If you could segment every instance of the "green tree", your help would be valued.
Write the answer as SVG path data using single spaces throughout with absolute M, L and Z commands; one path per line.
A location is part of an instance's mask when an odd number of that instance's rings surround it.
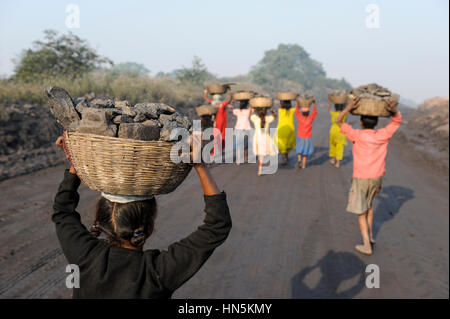
M 125 62 L 123 63 L 115 64 L 115 65 L 111 67 L 110 72 L 114 75 L 126 74 L 134 77 L 147 75 L 151 72 L 142 64 L 141 64 L 133 62 Z
M 44 30 L 44 41 L 37 40 L 33 44 L 33 48 L 27 49 L 23 51 L 18 60 L 14 60 L 15 66 L 15 79 L 27 81 L 49 76 L 68 76 L 75 77 L 101 67 L 106 64 L 113 65 L 112 61 L 97 54 L 94 50 L 90 48 L 87 42 L 70 32 L 65 35 L 58 35 L 57 31 L 49 30 Z
M 175 70 L 175 78 L 182 82 L 188 82 L 199 85 L 204 83 L 210 76 L 210 75 L 205 66 L 202 62 L 200 58 L 196 56 L 194 56 L 191 68 L 184 67 L 180 69 Z
M 326 78 L 326 74 L 321 63 L 311 58 L 308 52 L 298 45 L 294 44 L 280 44 L 277 49 L 273 49 L 265 52 L 263 59 L 251 69 L 250 76 L 254 82 L 265 87 L 277 88 L 283 83 L 296 83 L 304 90 L 310 90 L 316 87 L 336 88 L 335 87 L 349 88 L 350 86 L 344 79 L 340 80 L 333 80 Z

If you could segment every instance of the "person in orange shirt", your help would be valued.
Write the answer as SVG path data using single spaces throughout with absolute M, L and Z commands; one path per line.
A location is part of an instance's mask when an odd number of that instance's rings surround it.
M 315 100 L 313 102 L 314 104 L 312 113 L 309 108 L 304 107 L 300 108 L 298 101 L 296 107 L 296 116 L 298 121 L 297 136 L 296 145 L 296 149 L 298 156 L 297 168 L 305 169 L 307 160 L 313 153 L 314 149 L 312 141 L 312 131 L 313 123 L 317 115 L 317 108 Z
M 402 115 L 397 109 L 397 101 L 393 99 L 389 99 L 386 107 L 392 113 L 392 120 L 386 127 L 376 130 L 374 129 L 378 122 L 378 117 L 370 116 L 361 116 L 360 123 L 363 129 L 353 129 L 348 123 L 342 123 L 342 119 L 353 109 L 358 107 L 359 98 L 355 98 L 339 115 L 334 122 L 340 127 L 340 131 L 353 143 L 353 173 L 352 184 L 350 190 L 347 211 L 358 215 L 358 221 L 363 241 L 363 245 L 356 245 L 355 249 L 362 254 L 371 255 L 373 251 L 372 246 L 375 242 L 372 229 L 373 223 L 373 209 L 372 204 L 373 200 L 380 191 L 382 183 L 382 176 L 386 173 L 385 164 L 389 141 L 399 127 L 402 121 Z

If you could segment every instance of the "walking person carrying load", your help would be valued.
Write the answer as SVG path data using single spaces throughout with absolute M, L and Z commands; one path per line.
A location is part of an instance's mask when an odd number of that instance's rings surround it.
M 313 154 L 314 150 L 312 139 L 313 130 L 312 132 L 313 123 L 317 115 L 317 108 L 315 98 L 309 97 L 304 100 L 302 96 L 297 99 L 296 112 L 296 116 L 298 121 L 297 136 L 296 149 L 298 156 L 297 168 L 305 169 L 306 167 L 307 159 Z M 314 111 L 310 112 L 310 106 L 313 102 L 313 110 Z
M 199 270 L 216 248 L 224 242 L 231 230 L 231 221 L 225 193 L 220 192 L 212 176 L 203 164 L 196 164 L 194 167 L 199 177 L 204 194 L 206 216 L 202 225 L 188 237 L 170 245 L 166 251 L 152 249 L 144 251 L 143 246 L 152 233 L 157 215 L 157 203 L 154 196 L 131 196 L 107 194 L 103 193 L 96 206 L 95 221 L 89 232 L 82 223 L 80 215 L 76 210 L 80 199 L 77 191 L 80 181 L 73 166 L 65 172 L 54 201 L 54 211 L 52 218 L 61 247 L 69 263 L 80 266 L 80 289 L 74 289 L 73 298 L 170 298 L 173 293 Z M 106 241 L 96 238 L 102 233 L 106 234 Z M 62 147 L 64 142 L 60 137 L 56 143 Z
M 250 117 L 252 114 L 252 109 L 249 108 L 249 101 L 255 94 L 252 92 L 241 91 L 234 94 L 233 99 L 239 102 L 239 107 L 232 110 L 233 115 L 237 117 L 237 120 L 235 126 L 235 132 L 237 140 L 236 151 L 236 163 L 238 166 L 243 162 L 248 162 L 248 138 L 250 135 L 251 126 L 250 121 Z
M 57 140 L 56 144 L 64 149 L 71 166 L 65 173 L 54 200 L 52 220 L 55 224 L 57 236 L 67 261 L 78 266 L 80 271 L 80 288 L 74 289 L 73 298 L 170 298 L 174 292 L 198 271 L 217 247 L 225 241 L 231 229 L 231 220 L 225 193 L 220 191 L 206 167 L 202 163 L 192 165 L 199 177 L 204 194 L 206 216 L 202 225 L 189 236 L 169 246 L 167 250 L 143 249 L 145 242 L 152 234 L 157 213 L 157 202 L 155 195 L 166 194 L 172 191 L 184 180 L 191 168 L 190 164 L 172 161 L 172 149 L 179 137 L 174 132 L 184 120 L 173 108 L 155 103 L 139 104 L 131 107 L 125 103 L 119 108 L 117 103 L 108 108 L 100 109 L 87 106 L 80 117 L 69 94 L 61 88 L 50 87 L 46 90 L 51 102 L 51 111 L 65 130 L 64 135 Z M 76 211 L 80 198 L 77 190 L 82 180 L 89 188 L 102 192 L 95 209 L 95 221 L 89 232 L 82 223 L 80 214 Z M 107 135 L 116 127 L 128 138 L 120 138 Z M 119 118 L 113 123 L 110 116 L 118 113 Z M 186 131 L 190 127 L 187 122 L 182 128 Z M 98 134 L 86 133 L 90 129 Z M 97 238 L 104 233 L 105 239 Z
M 287 165 L 288 161 L 288 155 L 291 150 L 295 147 L 296 140 L 295 139 L 295 133 L 294 120 L 295 108 L 292 107 L 292 103 L 291 101 L 296 99 L 298 95 L 297 93 L 289 92 L 277 92 L 277 97 L 280 101 L 280 106 L 278 110 L 278 118 L 277 133 L 278 137 L 276 143 L 282 156 L 282 165 Z
M 335 122 L 335 120 L 344 109 L 347 101 L 347 92 L 344 90 L 336 90 L 331 94 L 329 95 L 328 108 L 331 118 L 331 125 L 329 135 L 329 151 L 330 163 L 336 167 L 336 168 L 340 168 L 340 163 L 343 158 L 344 146 L 347 145 L 347 140 L 344 134 L 340 132 L 340 128 Z M 342 123 L 346 123 L 347 115 L 342 118 Z M 334 103 L 335 111 L 332 111 L 330 103 Z
M 382 178 L 386 171 L 385 164 L 389 141 L 399 127 L 402 121 L 402 115 L 397 109 L 398 102 L 390 96 L 377 100 L 376 96 L 367 98 L 368 97 L 362 94 L 353 97 L 347 107 L 336 118 L 335 123 L 340 127 L 341 133 L 345 134 L 348 139 L 353 142 L 353 178 L 348 200 L 347 211 L 358 215 L 358 221 L 363 241 L 363 245 L 356 245 L 355 249 L 362 254 L 371 255 L 373 251 L 372 245 L 376 243 L 373 237 L 373 200 L 381 190 L 382 184 Z M 362 116 L 360 122 L 362 130 L 352 128 L 349 124 L 342 122 L 343 118 L 350 112 L 357 114 Z M 392 120 L 386 127 L 376 130 L 375 127 L 378 122 L 378 116 L 392 116 Z
M 211 85 L 204 90 L 204 99 L 210 104 L 214 106 L 218 107 L 215 119 L 215 127 L 218 131 L 214 137 L 214 149 L 212 155 L 214 156 L 219 153 L 219 149 L 223 152 L 225 145 L 225 130 L 227 126 L 227 105 L 232 101 L 233 97 L 231 88 L 227 85 L 214 84 L 216 85 Z M 228 99 L 222 102 L 221 96 L 228 90 Z M 213 99 L 208 99 L 208 93 L 212 94 Z
M 258 156 L 258 176 L 261 176 L 265 157 L 270 156 L 277 155 L 278 151 L 275 144 L 272 139 L 269 132 L 269 126 L 276 118 L 276 113 L 272 110 L 273 100 L 268 97 L 255 97 L 250 100 L 250 104 L 254 109 L 254 114 L 250 118 L 254 125 L 255 132 L 253 139 L 253 151 L 256 156 Z M 267 111 L 270 107 L 271 115 L 267 115 Z

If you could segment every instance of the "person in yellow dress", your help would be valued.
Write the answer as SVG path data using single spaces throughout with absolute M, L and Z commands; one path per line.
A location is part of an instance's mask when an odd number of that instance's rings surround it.
M 288 155 L 291 149 L 295 148 L 296 144 L 295 130 L 294 125 L 294 120 L 295 108 L 292 107 L 291 101 L 285 101 L 280 101 L 280 106 L 278 110 L 278 123 L 277 127 L 278 135 L 276 146 L 280 149 L 279 150 L 282 155 L 282 165 L 286 165 L 288 162 Z
M 331 116 L 331 123 L 332 123 L 329 134 L 329 151 L 330 163 L 336 167 L 336 168 L 340 168 L 340 163 L 343 158 L 343 154 L 345 145 L 347 145 L 347 140 L 345 135 L 340 132 L 340 127 L 335 123 L 335 119 L 338 117 L 341 112 L 345 107 L 345 104 L 335 104 L 335 111 L 331 111 L 330 100 L 328 103 L 328 109 Z M 346 114 L 342 119 L 342 123 L 346 122 L 347 116 Z

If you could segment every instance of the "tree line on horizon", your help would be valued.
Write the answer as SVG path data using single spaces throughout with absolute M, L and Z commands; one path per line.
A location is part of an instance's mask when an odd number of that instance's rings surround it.
M 311 58 L 308 52 L 298 44 L 279 44 L 277 48 L 266 51 L 263 58 L 246 74 L 232 77 L 219 77 L 209 72 L 199 57 L 194 56 L 191 66 L 180 68 L 168 73 L 160 72 L 150 77 L 150 71 L 142 64 L 134 62 L 115 63 L 108 58 L 100 55 L 90 47 L 87 41 L 70 32 L 66 34 L 60 34 L 52 30 L 45 30 L 43 40 L 34 41 L 31 48 L 26 49 L 13 61 L 15 65 L 14 74 L 9 78 L 1 81 L 0 90 L 0 101 L 8 95 L 1 88 L 9 83 L 16 85 L 23 83 L 29 86 L 35 83 L 46 83 L 63 78 L 68 79 L 67 83 L 74 81 L 83 81 L 93 75 L 104 76 L 105 82 L 120 79 L 123 86 L 127 80 L 132 81 L 140 81 L 146 78 L 154 79 L 153 83 L 173 82 L 177 88 L 181 86 L 188 90 L 192 90 L 201 95 L 198 91 L 202 89 L 206 84 L 214 82 L 238 82 L 243 84 L 242 88 L 251 89 L 263 94 L 274 94 L 279 91 L 308 92 L 315 95 L 318 100 L 325 99 L 327 95 L 327 91 L 333 89 L 351 89 L 350 84 L 344 79 L 329 79 L 321 63 Z M 187 97 L 192 105 L 201 101 L 194 97 Z M 80 85 L 80 89 L 85 86 L 88 90 L 90 85 Z M 110 92 L 95 92 L 99 93 L 112 93 Z

